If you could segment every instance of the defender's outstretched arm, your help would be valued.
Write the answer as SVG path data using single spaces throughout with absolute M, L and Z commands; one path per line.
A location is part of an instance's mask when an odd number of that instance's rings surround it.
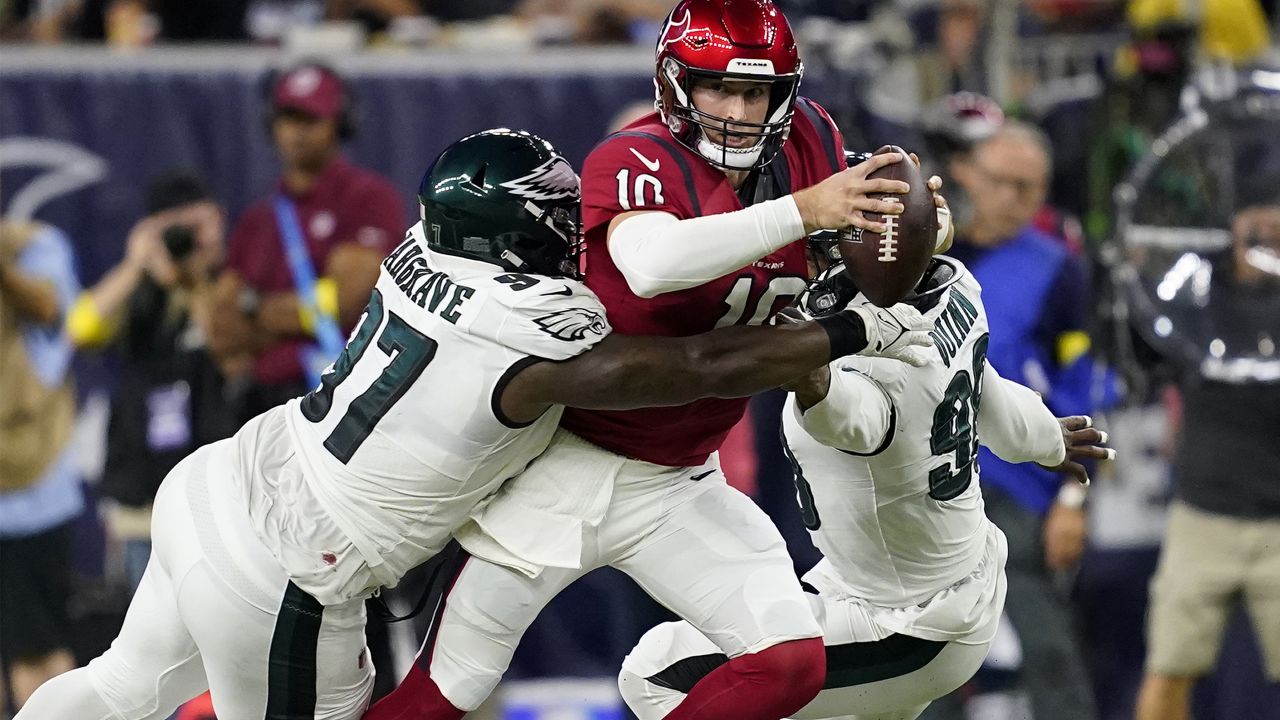
M 842 356 L 863 352 L 889 355 L 914 346 L 928 346 L 927 325 L 915 310 L 903 305 L 872 315 L 851 310 L 812 322 L 774 326 L 734 326 L 684 338 L 609 336 L 590 351 L 564 363 L 537 362 L 520 371 L 507 385 L 500 400 L 504 414 L 518 422 L 537 417 L 553 404 L 592 409 L 621 409 L 677 405 L 708 397 L 743 397 L 775 387 Z M 883 316 L 891 313 L 898 332 L 890 338 Z

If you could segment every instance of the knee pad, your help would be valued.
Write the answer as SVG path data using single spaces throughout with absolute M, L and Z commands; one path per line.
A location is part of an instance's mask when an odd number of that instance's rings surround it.
M 719 656 L 717 665 L 728 661 L 722 650 L 704 635 L 685 622 L 668 622 L 656 626 L 647 631 L 623 660 L 622 668 L 642 677 L 649 677 L 662 672 L 678 662 L 690 658 L 702 656 Z
M 156 678 L 140 668 L 132 668 L 109 652 L 90 662 L 84 669 L 91 686 L 103 700 L 126 717 L 145 716 L 155 711 L 158 705 L 158 695 L 156 691 Z

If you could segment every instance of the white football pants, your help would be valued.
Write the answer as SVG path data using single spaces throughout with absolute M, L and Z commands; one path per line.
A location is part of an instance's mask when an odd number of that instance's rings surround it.
M 497 529 L 508 531 L 503 546 L 517 557 L 571 550 L 579 567 L 543 567 L 535 578 L 482 558 L 476 544 L 458 537 L 472 554 L 439 604 L 439 618 L 418 657 L 449 702 L 465 711 L 478 707 L 501 679 L 525 630 L 557 593 L 594 568 L 610 565 L 626 573 L 655 599 L 714 639 L 715 648 L 731 657 L 758 652 L 778 643 L 819 636 L 819 630 L 777 528 L 752 500 L 728 485 L 715 457 L 696 469 L 663 467 L 617 455 L 560 430 L 546 452 L 496 494 L 484 513 Z M 610 488 L 600 524 L 557 523 L 549 510 L 593 496 L 582 488 Z M 577 517 L 571 508 L 565 518 Z
M 844 720 L 915 720 L 933 700 L 955 690 L 975 674 L 986 655 L 990 642 L 975 643 L 927 641 L 899 634 L 884 637 L 860 605 L 807 595 L 823 630 L 828 657 L 827 680 L 822 691 L 811 702 L 793 716 L 796 720 L 837 719 Z M 640 720 L 660 720 L 675 708 L 695 682 L 727 659 L 717 646 L 685 621 L 661 624 L 647 632 L 623 663 L 618 682 L 623 699 Z
M 230 459 L 230 440 L 203 447 L 174 468 L 162 485 L 155 500 L 152 525 L 153 553 L 119 634 L 109 650 L 86 666 L 45 682 L 14 720 L 164 720 L 182 703 L 210 689 L 217 717 L 232 720 L 287 718 L 355 720 L 363 714 L 372 692 L 374 671 L 365 647 L 363 602 L 358 600 L 326 608 L 294 585 L 253 532 L 245 509 L 234 498 L 238 484 Z

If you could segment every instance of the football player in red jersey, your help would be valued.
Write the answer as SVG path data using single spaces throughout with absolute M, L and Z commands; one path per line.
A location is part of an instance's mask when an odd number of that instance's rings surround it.
M 779 533 L 753 501 L 727 486 L 715 452 L 747 406 L 745 398 L 625 412 L 568 411 L 549 449 L 492 499 L 457 536 L 472 558 L 442 584 L 433 627 L 414 667 L 396 692 L 373 708 L 365 719 L 456 718 L 479 705 L 499 681 L 523 632 L 552 597 L 590 569 L 612 564 L 715 642 L 732 659 L 704 676 L 669 719 L 776 720 L 802 707 L 820 690 L 826 669 L 822 640 Z M 901 203 L 870 197 L 872 193 L 905 193 L 906 183 L 866 177 L 877 168 L 905 159 L 894 153 L 878 155 L 846 171 L 841 133 L 821 106 L 797 95 L 802 68 L 788 23 L 770 0 L 679 0 L 661 34 L 657 48 L 657 111 L 608 137 L 588 156 L 584 169 L 583 219 L 588 285 L 601 298 L 618 333 L 683 337 L 727 325 L 764 323 L 807 287 L 805 236 L 816 229 L 853 226 L 881 232 L 862 212 L 901 213 Z M 900 305 L 884 313 L 902 328 L 920 322 L 915 310 Z M 907 353 L 881 346 L 884 356 L 904 358 Z

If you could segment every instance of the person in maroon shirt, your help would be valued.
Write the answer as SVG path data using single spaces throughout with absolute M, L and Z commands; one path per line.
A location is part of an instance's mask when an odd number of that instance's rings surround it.
M 282 164 L 282 176 L 271 196 L 254 203 L 244 212 L 229 239 L 227 265 L 217 284 L 209 346 L 228 368 L 241 371 L 248 380 L 241 411 L 244 420 L 308 391 L 302 351 L 313 342 L 315 315 L 297 288 L 272 204 L 280 194 L 292 202 L 316 277 L 315 296 L 319 311 L 332 317 L 344 333 L 355 325 L 376 281 L 380 260 L 400 241 L 406 220 L 401 198 L 387 179 L 351 163 L 340 153 L 340 145 L 352 132 L 348 93 L 341 78 L 330 67 L 305 63 L 281 74 L 272 85 L 270 130 Z

